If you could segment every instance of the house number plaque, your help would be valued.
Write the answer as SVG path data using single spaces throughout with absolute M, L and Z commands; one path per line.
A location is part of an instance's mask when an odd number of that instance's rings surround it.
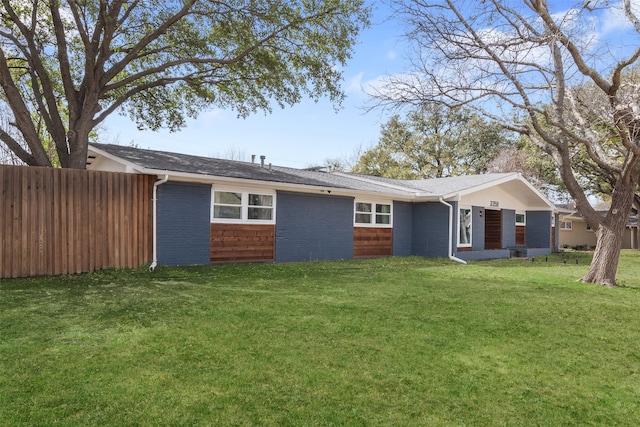
M 490 207 L 499 207 L 499 201 L 490 201 Z

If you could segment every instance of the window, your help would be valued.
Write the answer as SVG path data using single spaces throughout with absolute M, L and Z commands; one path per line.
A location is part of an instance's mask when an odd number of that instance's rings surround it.
M 572 222 L 570 221 L 561 221 L 560 224 L 560 229 L 569 231 L 572 230 Z
M 274 207 L 275 195 L 256 192 L 244 191 L 231 191 L 213 190 L 213 197 L 212 222 L 273 222 L 275 218 L 274 213 Z
M 273 204 L 273 195 L 250 194 L 248 196 L 248 220 L 272 220 Z
M 387 204 L 376 204 L 376 224 L 391 225 L 391 205 Z
M 527 225 L 526 224 L 526 214 L 524 213 L 516 213 L 515 216 L 515 221 L 516 225 L 521 226 Z
M 372 208 L 371 203 L 366 203 L 356 202 L 355 216 L 355 220 L 356 224 L 370 224 L 372 215 Z
M 241 219 L 241 206 L 242 194 L 235 192 L 214 192 L 214 218 L 235 219 Z
M 355 202 L 355 224 L 360 226 L 367 225 L 382 227 L 392 227 L 392 208 L 391 204 L 364 202 Z
M 467 208 L 459 208 L 459 227 L 458 246 L 471 246 L 472 226 L 472 218 L 471 209 Z

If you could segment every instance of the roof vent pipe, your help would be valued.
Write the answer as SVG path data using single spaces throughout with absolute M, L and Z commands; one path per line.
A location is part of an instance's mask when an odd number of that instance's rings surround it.
M 268 165 L 268 170 L 271 171 L 272 169 L 272 165 L 270 162 Z
M 260 157 L 261 163 L 261 167 L 264 167 L 265 165 L 265 161 L 266 157 L 265 155 L 261 155 Z
M 253 154 L 251 156 L 251 162 L 252 164 L 256 162 L 255 161 L 256 156 L 257 155 Z

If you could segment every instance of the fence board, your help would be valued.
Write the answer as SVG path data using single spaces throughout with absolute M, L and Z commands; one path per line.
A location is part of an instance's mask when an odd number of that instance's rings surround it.
M 151 193 L 155 176 L 91 171 L 0 165 L 0 278 L 65 274 L 85 272 L 106 268 L 134 268 L 150 261 L 152 240 Z
M 21 234 L 15 233 L 14 238 L 16 241 L 16 246 L 19 248 L 20 252 L 24 254 L 18 261 L 14 267 L 16 272 L 21 271 L 28 271 L 29 250 L 28 239 L 21 239 L 20 236 L 29 236 L 29 221 L 30 223 L 28 204 L 28 197 L 31 186 L 31 183 L 28 179 L 21 179 L 21 190 L 20 211 L 20 215 L 15 218 L 16 220 L 24 215 L 25 220 L 20 222 L 21 226 Z M 26 171 L 23 170 L 20 176 L 24 175 L 26 177 Z

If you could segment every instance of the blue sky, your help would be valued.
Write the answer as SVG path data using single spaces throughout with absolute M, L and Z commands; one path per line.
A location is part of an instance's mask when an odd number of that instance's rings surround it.
M 379 138 L 381 125 L 389 118 L 380 111 L 365 112 L 363 108 L 371 103 L 362 89 L 388 76 L 404 74 L 410 69 L 405 52 L 406 47 L 400 36 L 402 32 L 401 24 L 390 19 L 389 11 L 380 1 L 370 0 L 374 7 L 371 27 L 362 33 L 351 60 L 343 70 L 345 99 L 340 110 L 336 112 L 332 103 L 325 99 L 317 103 L 307 100 L 286 109 L 277 108 L 270 114 L 259 112 L 245 119 L 239 118 L 234 111 L 215 109 L 201 112 L 197 120 L 190 120 L 184 129 L 174 133 L 164 130 L 157 132 L 137 130 L 134 123 L 116 113 L 106 120 L 100 133 L 102 142 L 125 144 L 134 143 L 143 148 L 217 157 L 229 157 L 231 153 L 242 154 L 243 160 L 249 160 L 252 154 L 267 156 L 266 161 L 277 165 L 301 168 L 322 164 L 328 158 L 352 158 L 356 150 L 366 150 L 375 144 Z M 637 46 L 637 37 L 622 44 L 619 37 L 630 29 L 624 19 L 618 1 L 616 10 L 593 14 L 596 29 L 591 40 L 596 45 L 611 39 L 616 40 L 613 50 Z M 558 0 L 550 2 L 559 19 L 570 16 L 571 6 L 579 4 L 578 0 Z M 640 8 L 640 0 L 631 0 L 635 8 Z M 604 61 L 611 60 L 605 54 Z
M 390 22 L 388 11 L 376 0 L 371 27 L 361 34 L 352 58 L 343 71 L 343 86 L 346 96 L 341 108 L 337 113 L 332 103 L 325 99 L 317 103 L 307 100 L 297 105 L 284 109 L 277 108 L 269 115 L 259 112 L 245 119 L 238 118 L 236 112 L 216 109 L 202 112 L 196 120 L 190 120 L 183 130 L 172 133 L 166 130 L 156 131 L 138 131 L 134 123 L 116 113 L 106 120 L 101 136 L 102 142 L 127 145 L 133 142 L 142 148 L 218 157 L 228 157 L 230 152 L 243 153 L 246 161 L 250 159 L 251 154 L 267 156 L 267 161 L 278 165 L 301 168 L 321 164 L 328 158 L 351 157 L 359 147 L 368 148 L 377 142 L 381 126 L 388 118 L 378 111 L 364 113 L 363 108 L 369 99 L 361 88 L 387 75 L 406 71 L 402 44 L 399 36 L 401 29 L 397 22 Z

